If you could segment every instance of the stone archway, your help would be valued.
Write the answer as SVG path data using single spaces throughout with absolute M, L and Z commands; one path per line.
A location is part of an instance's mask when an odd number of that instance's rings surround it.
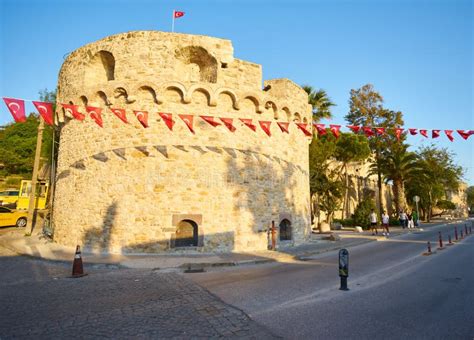
M 280 241 L 291 240 L 292 238 L 292 230 L 291 223 L 288 219 L 284 219 L 280 222 L 279 227 L 279 237 Z
M 177 224 L 175 238 L 175 247 L 198 247 L 198 227 L 197 223 L 192 220 L 184 219 Z

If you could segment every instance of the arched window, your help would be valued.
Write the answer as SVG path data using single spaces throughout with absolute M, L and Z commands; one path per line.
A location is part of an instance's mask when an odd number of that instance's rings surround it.
M 85 76 L 86 85 L 96 85 L 94 84 L 110 81 L 115 79 L 115 59 L 113 55 L 109 52 L 105 51 L 99 51 L 92 57 L 86 67 L 86 71 Z
M 284 219 L 280 222 L 279 226 L 280 232 L 280 240 L 282 241 L 287 240 L 291 240 L 292 238 L 292 230 L 291 223 L 288 219 Z
M 198 227 L 197 223 L 191 220 L 186 219 L 179 222 L 176 228 L 175 241 L 175 247 L 194 247 L 198 246 Z

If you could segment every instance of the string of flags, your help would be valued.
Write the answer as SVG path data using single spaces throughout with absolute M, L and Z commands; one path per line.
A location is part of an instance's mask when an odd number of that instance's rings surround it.
M 418 134 L 426 138 L 430 138 L 435 139 L 440 137 L 442 131 L 452 143 L 454 140 L 454 130 L 406 128 L 397 127 L 393 128 L 375 127 L 369 126 L 347 125 L 345 126 L 355 134 L 364 134 L 367 138 L 381 136 L 392 130 L 399 141 L 404 132 L 413 136 Z M 198 117 L 213 127 L 223 125 L 231 132 L 236 132 L 235 118 L 207 116 L 206 115 L 176 114 L 160 112 L 158 113 L 170 131 L 172 131 L 175 123 L 173 116 L 178 116 L 184 123 L 191 133 L 195 134 L 194 123 L 194 118 Z M 257 120 L 254 124 L 254 119 L 246 118 L 237 119 L 256 133 L 258 125 L 267 136 L 271 137 L 271 127 L 272 123 L 276 123 L 282 133 L 289 133 L 289 125 L 294 124 L 306 137 L 312 137 L 313 135 L 307 123 L 296 122 L 268 121 Z M 61 104 L 62 108 L 75 119 L 81 121 L 85 120 L 87 114 L 98 126 L 103 127 L 102 108 L 89 106 L 85 107 L 86 114 L 79 111 L 79 106 L 71 104 Z M 26 121 L 25 104 L 25 100 L 5 97 L 3 99 L 8 109 L 12 115 L 15 121 L 20 123 Z M 47 125 L 54 125 L 54 115 L 52 103 L 47 102 L 31 101 Z M 340 137 L 340 132 L 342 125 L 313 123 L 314 133 L 320 136 L 330 133 L 336 138 Z M 141 125 L 145 128 L 149 128 L 148 119 L 149 111 L 137 110 L 132 110 L 133 114 Z M 110 111 L 125 124 L 129 123 L 126 110 L 121 108 L 110 108 Z M 456 130 L 457 133 L 465 140 L 474 134 L 474 130 Z

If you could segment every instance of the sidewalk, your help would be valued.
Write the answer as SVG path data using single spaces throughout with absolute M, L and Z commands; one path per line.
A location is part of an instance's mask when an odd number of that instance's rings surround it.
M 370 232 L 357 233 L 352 230 L 334 231 L 330 234 L 312 234 L 311 240 L 299 246 L 282 245 L 275 251 L 268 250 L 245 253 L 212 253 L 191 255 L 165 254 L 101 254 L 82 252 L 83 262 L 88 266 L 114 268 L 145 268 L 157 270 L 169 270 L 173 269 L 182 270 L 201 270 L 207 267 L 233 266 L 266 263 L 272 262 L 293 263 L 307 260 L 311 256 L 327 252 L 355 246 L 366 243 L 385 239 L 383 235 L 372 236 Z M 46 260 L 68 263 L 72 263 L 76 247 L 66 247 L 50 241 L 37 234 L 25 238 L 23 229 L 14 229 L 0 235 L 0 245 L 18 254 L 40 258 Z M 410 232 L 420 232 L 420 229 L 402 229 L 398 227 L 392 227 L 390 237 L 391 238 Z M 431 225 L 424 224 L 424 228 Z M 333 235 L 332 240 L 328 239 Z

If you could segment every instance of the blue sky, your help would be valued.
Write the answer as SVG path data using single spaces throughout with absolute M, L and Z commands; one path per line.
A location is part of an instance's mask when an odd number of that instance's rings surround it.
M 140 0 L 52 1 L 0 0 L 0 95 L 37 100 L 38 89 L 54 89 L 64 55 L 85 44 L 112 34 L 134 30 L 155 30 L 170 31 L 172 9 L 182 10 L 187 14 L 176 22 L 176 32 L 214 36 L 233 40 L 235 57 L 262 64 L 265 79 L 288 77 L 297 83 L 325 89 L 337 105 L 334 109 L 334 123 L 344 123 L 343 117 L 347 113 L 349 90 L 371 82 L 383 96 L 386 107 L 404 112 L 405 126 L 432 129 L 474 129 L 473 90 L 473 1 L 451 0 L 410 1 L 406 0 L 298 1 L 293 0 L 251 1 L 204 1 Z M 474 185 L 474 137 L 464 142 L 456 133 L 456 142 L 450 143 L 444 136 L 434 141 L 437 145 L 448 148 L 457 154 L 456 159 L 466 170 L 466 180 Z M 11 116 L 4 105 L 0 105 L 0 124 L 12 121 Z M 426 142 L 418 136 L 409 138 L 409 142 L 416 146 Z

